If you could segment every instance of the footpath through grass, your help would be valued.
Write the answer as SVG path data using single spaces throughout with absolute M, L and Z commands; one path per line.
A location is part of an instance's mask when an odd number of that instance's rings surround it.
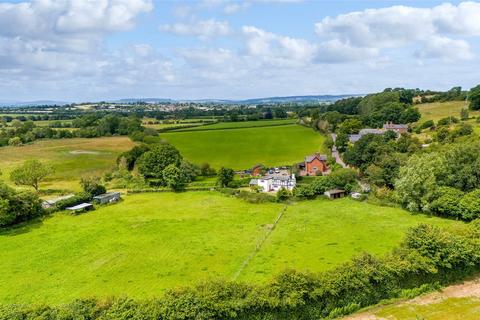
M 222 166 L 238 169 L 247 169 L 258 163 L 269 166 L 290 165 L 303 160 L 305 156 L 319 151 L 326 152 L 323 145 L 324 137 L 312 129 L 292 124 L 288 125 L 224 130 L 190 131 L 183 132 L 179 131 L 164 133 L 160 134 L 160 137 L 177 147 L 185 158 L 197 164 L 207 162 L 216 169 Z M 215 125 L 211 125 L 204 128 L 210 128 Z
M 364 251 L 381 254 L 387 252 L 399 242 L 407 228 L 425 222 L 440 225 L 452 225 L 458 222 L 411 214 L 400 209 L 380 207 L 347 199 L 334 201 L 318 200 L 289 205 L 283 217 L 245 269 L 241 270 L 244 261 L 249 258 L 269 231 L 284 206 L 283 204 L 252 204 L 214 192 L 191 192 L 187 193 L 151 193 L 126 196 L 123 202 L 77 216 L 59 213 L 38 223 L 32 223 L 0 233 L 0 302 L 43 302 L 56 303 L 69 302 L 76 298 L 127 294 L 135 298 L 158 296 L 166 289 L 183 285 L 190 285 L 209 278 L 233 279 L 241 269 L 238 281 L 266 281 L 285 268 L 295 268 L 299 270 L 321 271 L 335 266 Z

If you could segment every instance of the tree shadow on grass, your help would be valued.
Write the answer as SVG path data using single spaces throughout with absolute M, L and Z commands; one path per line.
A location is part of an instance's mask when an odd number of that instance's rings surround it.
M 0 237 L 7 236 L 15 236 L 27 233 L 33 230 L 40 228 L 43 224 L 43 220 L 47 219 L 50 216 L 45 216 L 43 217 L 35 218 L 35 219 L 17 224 L 9 227 L 1 228 L 0 229 Z

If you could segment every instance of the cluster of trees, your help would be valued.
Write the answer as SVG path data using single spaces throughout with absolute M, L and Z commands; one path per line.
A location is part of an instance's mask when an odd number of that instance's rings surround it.
M 402 297 L 410 297 L 469 276 L 480 268 L 480 223 L 476 221 L 461 229 L 448 230 L 428 225 L 420 225 L 409 230 L 398 248 L 381 258 L 367 254 L 363 254 L 340 266 L 322 273 L 302 273 L 291 270 L 281 273 L 268 283 L 255 285 L 243 283 L 218 281 L 208 281 L 193 287 L 170 290 L 158 298 L 139 301 L 124 297 L 105 300 L 85 299 L 58 306 L 17 304 L 0 306 L 0 319 L 94 319 L 248 319 L 314 319 L 337 318 L 383 300 Z
M 0 227 L 4 227 L 12 225 L 38 217 L 43 215 L 44 211 L 41 205 L 41 201 L 36 193 L 25 191 L 17 191 L 9 187 L 4 183 L 0 181 Z
M 312 183 L 305 185 L 301 185 L 294 189 L 294 196 L 301 198 L 313 198 L 319 195 L 323 195 L 325 191 L 336 188 L 340 188 L 345 190 L 348 192 L 352 191 L 356 186 L 358 175 L 355 170 L 343 168 L 342 169 L 338 169 L 332 172 L 330 175 L 326 176 L 317 177 Z
M 385 89 L 384 92 L 368 95 L 362 98 L 358 97 L 339 100 L 333 104 L 328 106 L 323 106 L 311 112 L 312 122 L 312 126 L 316 129 L 325 132 L 336 132 L 340 143 L 336 145 L 342 153 L 348 142 L 348 135 L 358 133 L 361 128 L 369 127 L 376 128 L 381 127 L 384 123 L 389 122 L 406 124 L 415 122 L 419 120 L 421 115 L 417 109 L 413 107 L 413 97 L 417 90 L 397 88 L 395 89 Z
M 167 186 L 174 190 L 181 190 L 190 182 L 194 180 L 201 172 L 200 168 L 183 159 L 179 151 L 174 146 L 164 143 L 159 145 L 151 147 L 144 145 L 135 147 L 127 153 L 122 154 L 120 158 L 126 159 L 127 168 L 132 170 L 136 165 L 140 174 L 146 179 L 148 179 L 154 184 L 162 186 Z
M 427 153 L 416 154 L 410 157 L 400 169 L 398 177 L 394 185 L 398 200 L 404 207 L 412 211 L 420 211 L 467 220 L 471 220 L 480 216 L 478 208 L 480 197 L 480 144 L 471 142 L 447 145 L 438 150 Z
M 8 145 L 16 146 L 39 139 L 47 138 L 52 139 L 71 138 L 75 137 L 88 138 L 117 135 L 130 135 L 132 139 L 140 141 L 144 140 L 146 136 L 155 136 L 159 134 L 152 129 L 142 127 L 141 123 L 141 119 L 133 116 L 124 116 L 108 114 L 106 115 L 91 113 L 75 118 L 70 125 L 78 130 L 69 130 L 67 129 L 57 130 L 51 127 L 37 127 L 33 121 L 22 121 L 15 119 L 8 124 L 5 122 L 0 122 L 0 147 Z
M 415 103 L 443 102 L 452 101 L 461 101 L 466 99 L 467 93 L 466 91 L 462 91 L 462 87 L 458 86 L 452 88 L 445 92 L 430 91 L 430 90 L 423 91 L 418 94 L 418 98 Z
M 368 134 L 359 139 L 355 144 L 347 147 L 343 157 L 346 164 L 353 166 L 359 169 L 363 177 L 371 183 L 377 186 L 386 186 L 392 188 L 395 181 L 398 177 L 400 167 L 410 155 L 421 149 L 421 144 L 418 139 L 406 134 L 402 134 L 397 140 L 397 136 L 393 131 L 388 131 L 382 135 Z

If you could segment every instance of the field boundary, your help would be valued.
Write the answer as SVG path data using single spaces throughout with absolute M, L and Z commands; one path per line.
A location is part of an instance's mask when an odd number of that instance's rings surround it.
M 233 280 L 236 280 L 249 264 L 261 249 L 264 244 L 271 234 L 273 232 L 285 213 L 289 205 L 285 205 L 282 209 L 280 213 L 277 217 L 272 226 L 264 235 L 263 237 L 252 252 L 242 263 L 242 264 L 233 277 Z
M 230 130 L 248 129 L 257 128 L 273 127 L 286 126 L 295 125 L 298 123 L 294 122 L 291 122 L 293 123 L 285 123 L 268 125 L 254 126 L 235 127 L 227 128 L 208 128 L 208 126 L 208 125 L 195 126 L 197 127 L 195 128 L 202 127 L 207 127 L 207 128 L 203 129 L 182 128 L 175 130 L 171 130 L 169 131 L 180 132 L 194 132 L 209 131 Z

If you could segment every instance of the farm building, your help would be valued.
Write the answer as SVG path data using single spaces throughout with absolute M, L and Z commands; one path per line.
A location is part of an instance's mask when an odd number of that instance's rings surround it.
M 101 204 L 105 204 L 109 203 L 116 202 L 119 200 L 121 195 L 120 192 L 111 192 L 107 193 L 93 197 L 93 199 L 96 203 Z
M 75 206 L 69 207 L 68 207 L 65 209 L 76 213 L 81 212 L 93 210 L 94 207 L 93 206 L 91 203 L 82 203 Z
M 300 176 L 313 176 L 324 173 L 328 171 L 327 162 L 327 156 L 316 153 L 313 155 L 305 157 L 305 160 L 297 165 L 300 171 Z
M 68 199 L 73 197 L 74 195 L 72 194 L 68 194 L 70 195 L 67 195 L 44 201 L 42 203 L 42 207 L 45 209 L 51 208 L 52 207 L 57 203 L 60 201 Z
M 274 175 L 269 175 L 256 179 L 252 179 L 250 182 L 250 186 L 256 185 L 262 188 L 263 192 L 275 192 L 281 189 L 282 187 L 288 190 L 292 190 L 296 185 L 296 179 L 294 174 L 290 175 L 282 174 L 272 174 Z
M 346 191 L 341 189 L 331 189 L 333 190 L 329 190 L 325 191 L 324 195 L 331 199 L 336 199 L 344 197 L 346 193 Z
M 408 131 L 408 125 L 404 124 L 395 124 L 391 122 L 390 122 L 383 124 L 383 128 L 385 131 L 389 130 L 394 131 L 398 134 L 407 133 Z
M 352 144 L 356 142 L 365 135 L 370 134 L 380 135 L 384 134 L 388 131 L 393 131 L 397 133 L 397 136 L 401 135 L 400 134 L 408 132 L 408 125 L 402 124 L 394 124 L 391 122 L 389 122 L 384 124 L 382 129 L 378 129 L 366 128 L 360 130 L 358 134 L 353 134 L 349 135 L 349 140 Z

